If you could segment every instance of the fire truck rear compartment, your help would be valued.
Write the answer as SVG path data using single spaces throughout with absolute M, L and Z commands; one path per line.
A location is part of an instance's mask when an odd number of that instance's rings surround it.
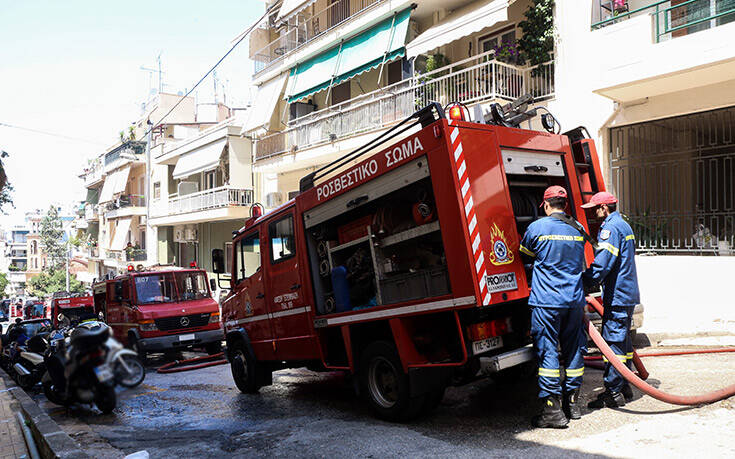
M 315 294 L 316 310 L 319 315 L 359 310 L 376 306 L 444 295 L 451 292 L 441 234 L 427 162 L 425 158 L 419 158 L 320 206 L 305 215 L 310 264 Z M 318 224 L 309 224 L 316 219 Z

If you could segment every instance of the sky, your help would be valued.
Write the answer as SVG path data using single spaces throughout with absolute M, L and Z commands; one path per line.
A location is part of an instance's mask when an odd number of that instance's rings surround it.
M 153 1 L 129 0 L 125 2 L 75 1 L 0 0 L 0 123 L 50 132 L 77 139 L 72 140 L 0 126 L 0 149 L 11 154 L 4 161 L 8 178 L 15 189 L 13 194 L 15 209 L 5 208 L 6 215 L 0 217 L 0 225 L 7 229 L 9 225 L 21 222 L 23 213 L 36 208 L 45 209 L 52 204 L 70 206 L 84 199 L 86 191 L 79 175 L 89 160 L 101 154 L 119 138 L 118 133 L 141 116 L 140 104 L 147 99 L 151 84 L 157 89 L 158 79 L 139 67 L 157 68 L 157 55 L 161 54 L 165 93 L 189 90 L 233 44 L 232 40 L 258 19 L 265 9 L 261 0 Z M 217 74 L 230 106 L 242 106 L 250 100 L 250 79 L 253 67 L 248 58 L 247 38 L 218 68 Z M 200 102 L 213 102 L 213 83 L 211 78 L 201 84 L 197 97 Z

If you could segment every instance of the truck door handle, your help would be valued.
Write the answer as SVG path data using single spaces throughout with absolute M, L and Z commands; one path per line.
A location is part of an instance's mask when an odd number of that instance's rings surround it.
M 368 200 L 369 199 L 367 195 L 363 195 L 353 199 L 349 201 L 346 205 L 349 208 L 354 207 Z
M 528 172 L 547 172 L 548 170 L 549 169 L 545 166 L 535 165 L 524 166 L 524 170 Z
M 256 299 L 260 299 L 264 298 L 264 294 L 263 293 L 259 293 L 256 295 Z
M 296 283 L 291 286 L 291 290 L 296 290 L 300 288 L 302 284 Z

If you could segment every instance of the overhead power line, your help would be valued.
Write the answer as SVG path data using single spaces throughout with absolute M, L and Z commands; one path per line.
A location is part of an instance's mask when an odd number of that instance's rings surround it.
M 174 106 L 156 122 L 152 123 L 146 132 L 143 137 L 147 136 L 154 127 L 162 123 L 164 119 L 176 109 L 178 105 L 196 89 L 219 65 L 226 58 L 231 54 L 234 50 L 250 33 L 264 19 L 279 6 L 281 2 L 275 2 L 271 7 L 267 9 L 265 13 L 244 32 L 240 36 L 232 46 L 199 80 L 184 96 L 180 98 Z
M 43 135 L 61 138 L 68 140 L 79 142 L 87 143 L 97 145 L 104 145 L 103 143 L 86 139 L 83 139 L 60 134 L 42 130 L 24 127 L 1 122 L 0 121 L 0 126 L 15 129 L 31 132 Z

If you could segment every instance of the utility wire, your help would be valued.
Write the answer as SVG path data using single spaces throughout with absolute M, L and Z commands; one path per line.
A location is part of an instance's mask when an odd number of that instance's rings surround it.
M 61 134 L 46 131 L 35 129 L 23 127 L 6 123 L 0 122 L 0 126 L 10 128 L 36 133 L 49 136 L 57 137 L 69 140 L 86 143 L 98 145 L 106 145 L 101 142 L 94 141 L 68 136 Z
M 156 122 L 151 124 L 149 128 L 142 137 L 144 138 L 152 131 L 154 127 L 162 123 L 165 118 L 175 110 L 177 106 L 183 102 L 185 98 L 189 96 L 219 65 L 226 58 L 231 54 L 234 50 L 250 33 L 264 19 L 282 3 L 279 1 L 273 4 L 264 14 L 245 31 L 241 35 L 228 51 L 217 61 L 185 95 L 179 99 L 175 105 Z

